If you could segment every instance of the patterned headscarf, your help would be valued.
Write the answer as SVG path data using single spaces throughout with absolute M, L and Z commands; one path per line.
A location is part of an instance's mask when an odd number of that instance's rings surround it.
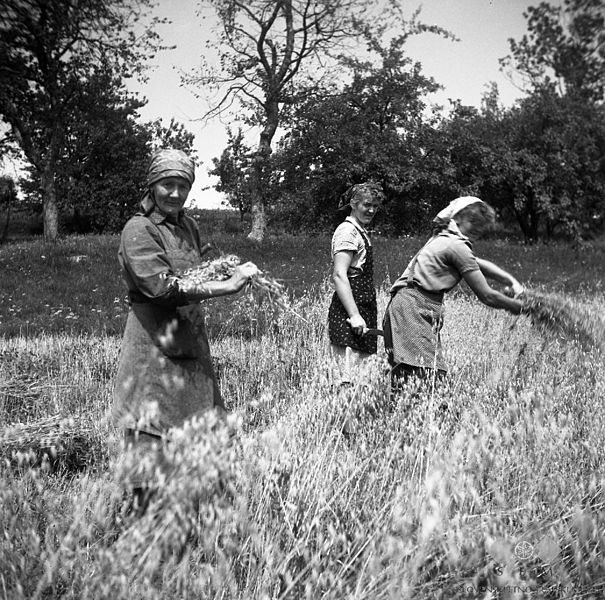
M 483 201 L 477 197 L 469 196 L 463 196 L 465 197 L 460 197 L 450 202 L 448 206 L 441 210 L 433 220 L 433 224 L 438 228 L 447 226 L 452 218 L 454 218 L 457 213 L 468 206 L 477 202 L 482 203 Z
M 140 205 L 146 214 L 152 209 L 154 204 L 150 194 L 150 189 L 152 185 L 165 178 L 170 177 L 182 177 L 192 185 L 195 179 L 195 165 L 193 160 L 182 150 L 172 149 L 162 149 L 153 154 L 148 167 L 146 182 L 148 188 Z
M 349 207 L 351 201 L 359 194 L 365 192 L 369 193 L 373 199 L 382 202 L 384 201 L 385 195 L 381 185 L 373 181 L 367 181 L 363 183 L 352 185 L 341 198 L 338 207 L 338 211 Z

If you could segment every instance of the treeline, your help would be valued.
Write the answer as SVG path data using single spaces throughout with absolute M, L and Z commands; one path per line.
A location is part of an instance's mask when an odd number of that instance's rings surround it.
M 405 41 L 415 34 L 451 35 L 437 27 L 403 20 L 393 13 L 402 33 L 389 38 L 383 14 L 371 14 L 373 4 L 360 0 L 284 0 L 278 4 L 267 0 L 210 0 L 227 35 L 216 37 L 216 46 L 226 45 L 217 75 L 186 80 L 190 85 L 227 84 L 229 92 L 245 90 L 249 97 L 239 103 L 241 120 L 261 131 L 258 147 L 250 147 L 236 123 L 229 131 L 229 142 L 211 170 L 232 206 L 253 216 L 257 239 L 262 240 L 264 221 L 293 230 L 320 230 L 332 226 L 341 195 L 352 184 L 371 179 L 381 184 L 387 197 L 380 227 L 391 235 L 419 231 L 445 202 L 460 194 L 476 194 L 495 205 L 503 220 L 518 227 L 527 240 L 560 235 L 579 239 L 601 232 L 605 221 L 605 0 L 566 0 L 561 8 L 544 2 L 527 10 L 527 34 L 520 40 L 510 40 L 510 53 L 501 64 L 526 92 L 513 107 L 502 107 L 496 86 L 488 87 L 479 109 L 454 102 L 448 107 L 430 107 L 428 99 L 440 86 L 406 55 Z M 0 26 L 0 115 L 8 128 L 0 143 L 0 155 L 25 157 L 27 174 L 19 183 L 25 199 L 18 201 L 13 181 L 0 180 L 0 226 L 4 232 L 11 208 L 28 206 L 43 213 L 45 237 L 55 239 L 65 221 L 81 231 L 118 231 L 138 205 L 148 159 L 155 147 L 170 145 L 192 152 L 194 137 L 181 123 L 140 122 L 139 111 L 146 101 L 126 92 L 127 78 L 144 76 L 146 61 L 164 48 L 154 28 L 161 22 L 147 15 L 151 2 L 123 0 L 4 0 Z M 362 54 L 337 52 L 343 38 L 365 44 Z M 284 134 L 272 146 L 271 141 L 278 128 Z
M 145 78 L 145 63 L 158 51 L 165 49 L 154 28 L 162 21 L 150 15 L 151 0 L 66 0 L 59 2 L 44 0 L 2 0 L 0 16 L 0 115 L 5 126 L 0 128 L 0 158 L 7 157 L 25 161 L 25 175 L 18 182 L 24 197 L 17 203 L 17 191 L 6 175 L 0 183 L 0 210 L 4 208 L 4 232 L 13 207 L 42 214 L 45 238 L 55 239 L 66 220 L 72 229 L 98 232 L 119 230 L 131 215 L 140 198 L 149 156 L 157 146 L 170 145 L 191 151 L 194 136 L 173 120 L 167 126 L 160 121 L 141 123 L 138 110 L 147 102 L 129 93 L 125 84 L 130 77 Z
M 290 113 L 286 131 L 269 160 L 265 177 L 266 199 L 273 221 L 291 228 L 322 229 L 334 221 L 340 197 L 349 185 L 372 178 L 382 185 L 387 197 L 380 228 L 396 235 L 425 228 L 434 214 L 448 201 L 459 195 L 478 195 L 493 204 L 503 221 L 518 227 L 527 241 L 556 236 L 583 238 L 601 231 L 605 222 L 605 111 L 603 89 L 605 82 L 604 4 L 596 1 L 567 1 L 562 9 L 544 3 L 527 11 L 528 34 L 519 41 L 510 40 L 511 54 L 501 60 L 502 67 L 521 80 L 527 92 L 513 107 L 502 107 L 495 84 L 487 89 L 480 109 L 454 101 L 447 111 L 431 109 L 426 105 L 426 95 L 437 89 L 437 83 L 422 74 L 420 65 L 405 55 L 403 38 L 384 46 L 374 43 L 375 62 L 348 59 L 344 65 L 353 74 L 350 84 L 326 87 L 307 96 Z M 214 173 L 220 177 L 220 189 L 227 193 L 232 205 L 244 212 L 249 211 L 250 159 L 254 154 L 239 130 L 230 132 L 228 147 L 215 162 Z

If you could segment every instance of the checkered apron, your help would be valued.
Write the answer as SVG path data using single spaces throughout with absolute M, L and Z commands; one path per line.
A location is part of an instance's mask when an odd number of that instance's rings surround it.
M 347 322 L 349 317 L 336 292 L 334 292 L 328 313 L 328 327 L 330 342 L 335 345 L 345 347 L 347 346 L 360 351 L 372 354 L 377 353 L 377 338 L 373 336 L 362 336 L 355 334 Z M 349 278 L 353 297 L 358 309 L 368 328 L 375 328 L 377 323 L 377 307 L 373 273 L 373 251 L 372 247 L 364 234 L 360 232 L 363 238 L 366 252 L 366 258 L 361 272 L 358 276 Z
M 413 276 L 418 253 L 412 261 L 405 286 L 395 291 L 387 307 L 383 323 L 384 342 L 390 364 L 394 366 L 403 363 L 408 365 L 431 368 L 446 371 L 447 367 L 443 355 L 440 332 L 442 328 L 444 315 L 443 293 L 429 292 L 419 287 L 413 280 Z

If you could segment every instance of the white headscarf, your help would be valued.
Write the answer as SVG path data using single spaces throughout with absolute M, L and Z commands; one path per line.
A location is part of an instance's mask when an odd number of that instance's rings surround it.
M 480 199 L 473 196 L 466 196 L 462 197 L 459 197 L 450 202 L 448 206 L 441 210 L 433 220 L 433 223 L 438 226 L 442 225 L 444 226 L 448 224 L 451 219 L 455 217 L 455 215 L 463 209 L 472 204 L 479 202 L 484 202 Z

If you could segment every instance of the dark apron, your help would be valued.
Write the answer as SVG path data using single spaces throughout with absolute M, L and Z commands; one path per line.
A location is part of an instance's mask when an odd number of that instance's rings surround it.
M 222 407 L 223 403 L 214 372 L 204 322 L 204 309 L 197 303 L 181 307 L 169 308 L 150 303 L 132 303 L 123 337 L 119 364 L 115 382 L 113 415 L 116 425 L 158 436 L 163 435 L 169 428 L 181 426 L 186 420 L 216 406 Z M 166 252 L 172 268 L 176 273 L 198 264 L 200 260 L 199 250 L 193 247 L 175 249 L 169 248 Z
M 356 350 L 372 354 L 377 353 L 377 338 L 373 336 L 362 336 L 355 334 L 347 322 L 349 316 L 336 292 L 334 292 L 328 313 L 328 326 L 330 342 L 337 346 L 350 347 Z M 360 232 L 364 241 L 366 257 L 361 273 L 355 277 L 350 277 L 349 280 L 353 296 L 358 309 L 368 328 L 375 328 L 377 323 L 377 307 L 373 271 L 373 249 L 365 235 Z

